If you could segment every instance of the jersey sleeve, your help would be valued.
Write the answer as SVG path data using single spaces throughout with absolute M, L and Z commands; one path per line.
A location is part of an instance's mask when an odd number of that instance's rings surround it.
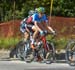
M 47 23 L 48 23 L 48 19 L 46 15 L 44 13 L 43 20 Z
M 32 17 L 30 16 L 26 21 L 27 23 L 31 23 L 32 21 Z
M 38 21 L 38 14 L 33 14 L 35 15 L 32 15 L 33 20 L 31 21 L 35 22 L 33 21 Z

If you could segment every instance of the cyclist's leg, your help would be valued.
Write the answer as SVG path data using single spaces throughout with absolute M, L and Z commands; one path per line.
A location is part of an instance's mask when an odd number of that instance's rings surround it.
M 34 45 L 35 40 L 38 35 L 38 33 L 44 30 L 44 26 L 43 28 L 42 24 L 36 24 L 40 27 L 38 28 L 36 28 L 35 24 L 32 28 L 33 31 L 34 29 L 34 32 L 32 38 L 32 43 L 31 43 L 33 47 Z M 39 30 L 39 28 L 40 28 L 40 29 Z
M 29 34 L 26 30 L 24 33 L 24 41 L 26 42 L 29 38 Z
M 32 28 L 34 31 L 33 35 L 32 40 L 31 46 L 34 47 L 35 47 L 34 43 L 36 38 L 37 38 L 39 32 L 43 31 L 42 28 L 43 30 L 42 24 L 38 24 L 40 23 L 36 24 L 40 27 L 38 28 L 37 29 L 35 24 Z M 40 28 L 40 29 L 39 30 L 39 28 Z
M 36 39 L 37 41 L 36 37 L 37 38 L 39 32 L 37 28 L 36 29 L 35 24 L 32 28 L 33 31 L 34 29 L 34 33 L 33 34 L 31 46 L 33 50 L 34 61 L 35 61 L 39 60 L 39 56 L 38 51 L 36 48 L 38 47 L 36 45 L 35 47 L 35 42 L 37 42 Z M 34 47 L 34 48 L 33 49 L 33 47 Z
M 35 38 L 37 37 L 39 32 L 37 28 L 34 26 L 33 25 L 32 30 L 34 30 L 33 39 L 37 39 Z
M 27 40 L 29 36 L 29 31 L 28 33 L 29 29 L 28 31 L 27 26 L 23 27 L 25 28 L 20 27 L 20 30 L 23 35 L 24 42 L 25 41 Z
M 34 40 L 35 38 L 38 46 L 40 41 L 40 40 L 38 36 L 40 31 L 38 28 L 37 30 L 35 25 L 33 28 L 35 32 L 34 31 L 33 38 Z M 38 54 L 37 45 L 35 50 L 34 48 L 34 59 L 37 60 L 42 60 L 42 57 L 41 59 L 39 52 Z M 41 32 L 42 30 L 43 29 L 41 24 L 37 25 L 41 28 Z M 37 39 L 37 37 L 38 37 L 38 38 Z

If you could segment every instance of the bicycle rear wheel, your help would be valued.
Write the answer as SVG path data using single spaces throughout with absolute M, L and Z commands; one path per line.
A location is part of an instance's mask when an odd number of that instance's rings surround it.
M 28 42 L 24 44 L 24 51 L 22 55 L 23 55 L 24 62 L 25 60 L 27 63 L 32 62 L 33 57 L 32 54 L 32 50 L 30 46 L 30 42 L 28 40 Z
M 66 59 L 68 63 L 72 66 L 75 66 L 75 40 L 70 40 L 67 45 L 66 52 Z
M 23 56 L 24 50 L 24 43 L 25 45 L 24 41 L 20 41 L 16 46 L 16 57 L 22 60 L 24 60 Z
M 17 51 L 17 57 L 21 59 L 21 60 L 28 61 L 30 61 L 28 59 L 30 56 L 32 52 L 31 48 L 30 47 L 30 42 L 28 41 L 26 42 L 24 42 L 17 45 L 18 46 Z

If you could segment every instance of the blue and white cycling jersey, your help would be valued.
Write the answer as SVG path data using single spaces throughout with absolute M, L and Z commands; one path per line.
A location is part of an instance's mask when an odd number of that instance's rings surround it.
M 26 18 L 22 20 L 20 26 L 20 30 L 23 34 L 26 30 L 26 25 L 25 20 L 26 22 Z
M 40 18 L 38 13 L 36 13 L 32 15 L 32 19 L 33 17 L 32 22 L 37 21 L 39 23 L 44 22 L 44 20 L 47 24 L 48 20 L 45 14 Z

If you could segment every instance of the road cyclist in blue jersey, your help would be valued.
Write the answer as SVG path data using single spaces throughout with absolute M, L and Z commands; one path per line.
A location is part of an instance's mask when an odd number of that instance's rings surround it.
M 44 35 L 45 32 L 50 32 L 55 33 L 55 31 L 51 28 L 53 27 L 50 27 L 48 23 L 48 19 L 45 13 L 45 8 L 44 7 L 40 7 L 36 9 L 36 11 L 29 12 L 30 16 L 26 19 L 25 19 L 20 23 L 25 23 L 23 28 L 20 28 L 21 32 L 25 33 L 24 34 L 24 35 L 26 38 L 26 34 L 28 39 L 29 34 L 34 33 L 32 34 L 31 43 L 31 47 L 33 50 L 33 52 L 34 50 L 36 54 L 36 48 L 35 44 L 36 40 L 35 42 L 37 35 L 38 37 L 38 33 L 40 33 L 41 36 Z M 37 58 L 35 56 L 37 55 L 34 54 L 35 59 Z M 27 39 L 25 38 L 25 42 Z

